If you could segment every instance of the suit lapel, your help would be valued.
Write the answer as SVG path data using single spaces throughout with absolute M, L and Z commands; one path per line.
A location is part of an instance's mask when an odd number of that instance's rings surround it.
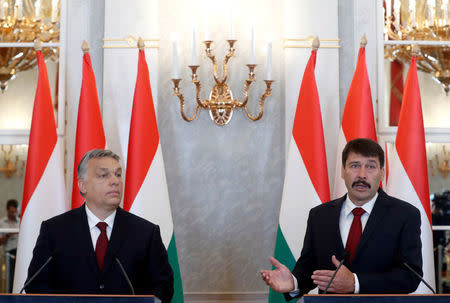
M 117 210 L 111 235 L 108 245 L 104 261 L 103 267 L 102 274 L 105 274 L 108 270 L 113 262 L 114 262 L 121 247 L 128 234 L 126 228 L 127 224 L 124 223 L 124 210 L 118 207 Z
M 99 269 L 95 253 L 95 249 L 93 246 L 92 240 L 89 228 L 86 211 L 85 209 L 86 205 L 85 204 L 79 208 L 78 207 L 79 211 L 77 214 L 78 218 L 78 222 L 81 222 L 80 227 L 80 233 L 78 233 L 81 238 L 79 242 L 81 246 L 86 248 L 88 252 L 87 261 L 89 267 L 95 275 L 99 275 Z
M 342 242 L 342 237 L 340 233 L 340 215 L 342 207 L 343 204 L 346 198 L 346 194 L 344 196 L 335 201 L 331 216 L 331 221 L 334 225 L 333 229 L 335 230 L 335 238 L 337 250 L 337 253 L 343 255 L 344 250 L 345 250 L 344 246 Z M 338 254 L 335 256 L 339 258 Z M 326 202 L 329 203 L 331 202 Z
M 379 190 L 379 194 L 362 234 L 356 250 L 353 262 L 354 263 L 363 249 L 367 242 L 370 238 L 372 234 L 377 228 L 379 226 L 380 222 L 385 215 L 388 210 L 390 204 L 384 191 Z

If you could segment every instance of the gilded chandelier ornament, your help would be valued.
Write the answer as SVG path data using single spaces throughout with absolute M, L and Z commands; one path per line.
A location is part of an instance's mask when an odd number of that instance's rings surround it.
M 232 96 L 233 94 L 226 82 L 227 80 L 228 62 L 235 54 L 234 44 L 238 40 L 228 39 L 229 49 L 223 61 L 222 76 L 218 77 L 218 65 L 217 60 L 211 48 L 213 41 L 209 40 L 204 41 L 206 56 L 212 61 L 212 73 L 215 83 L 209 94 L 209 98 L 202 101 L 200 97 L 201 85 L 197 73 L 198 65 L 188 65 L 192 73 L 192 78 L 191 82 L 195 85 L 196 91 L 196 100 L 197 104 L 192 117 L 188 117 L 185 113 L 184 109 L 185 101 L 183 96 L 180 91 L 179 85 L 181 78 L 173 78 L 174 88 L 173 86 L 174 96 L 177 96 L 180 102 L 180 112 L 184 120 L 190 122 L 196 118 L 199 109 L 209 110 L 211 119 L 218 125 L 222 126 L 227 124 L 231 119 L 234 108 L 243 108 L 249 119 L 256 121 L 262 118 L 264 111 L 264 104 L 267 97 L 271 96 L 271 86 L 274 80 L 263 80 L 266 84 L 266 89 L 264 93 L 260 98 L 259 103 L 259 112 L 255 117 L 250 113 L 247 105 L 249 97 L 249 90 L 252 83 L 255 82 L 255 72 L 256 64 L 246 64 L 249 70 L 249 74 L 244 86 L 244 98 L 242 102 Z
M 51 7 L 41 7 L 41 0 L 34 1 L 26 0 L 0 0 L 0 43 L 4 45 L 0 49 L 0 88 L 3 92 L 7 89 L 8 82 L 14 78 L 18 72 L 29 70 L 37 64 L 34 47 L 23 47 L 20 43 L 32 43 L 36 40 L 43 42 L 59 42 L 59 38 L 60 32 L 57 17 L 59 0 L 51 0 Z M 45 59 L 49 58 L 54 61 L 58 61 L 58 48 L 45 48 L 42 51 Z
M 385 58 L 392 61 L 396 59 L 408 65 L 412 55 L 412 49 L 411 44 L 417 44 L 421 49 L 417 58 L 417 68 L 423 72 L 430 73 L 435 80 L 441 84 L 446 94 L 448 94 L 450 87 L 450 45 L 448 41 L 450 40 L 450 31 L 448 19 L 448 0 L 419 0 L 415 1 L 409 0 L 408 2 L 401 0 L 385 0 L 386 9 L 385 20 Z

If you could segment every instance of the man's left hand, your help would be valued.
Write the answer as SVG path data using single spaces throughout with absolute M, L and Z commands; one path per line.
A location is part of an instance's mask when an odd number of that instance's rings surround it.
M 328 289 L 329 292 L 340 293 L 354 293 L 354 286 L 355 282 L 353 273 L 345 266 L 343 264 L 338 271 L 333 281 Z M 316 270 L 311 277 L 313 281 L 318 287 L 321 290 L 325 290 L 334 272 L 335 271 L 329 270 Z M 340 262 L 333 254 L 332 258 L 332 262 L 337 268 Z

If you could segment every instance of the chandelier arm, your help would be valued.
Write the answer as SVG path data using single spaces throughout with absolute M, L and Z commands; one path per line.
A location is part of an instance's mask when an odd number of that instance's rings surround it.
M 201 105 L 197 104 L 193 115 L 191 118 L 187 117 L 185 113 L 184 112 L 184 105 L 185 101 L 184 100 L 184 96 L 180 93 L 179 86 L 181 79 L 172 79 L 172 81 L 174 84 L 173 91 L 173 95 L 177 97 L 179 97 L 178 98 L 180 102 L 180 109 L 181 115 L 184 120 L 189 122 L 193 121 L 196 117 L 198 112 L 198 110 Z
M 173 94 L 178 97 L 180 101 L 180 110 L 182 117 L 185 121 L 191 122 L 192 121 L 196 118 L 200 105 L 198 104 L 197 104 L 193 115 L 190 119 L 188 116 L 187 117 L 184 111 L 184 107 L 185 103 L 184 98 L 182 94 L 178 92 Z
M 243 102 L 239 102 L 239 100 L 237 99 L 235 99 L 236 103 L 236 107 L 245 107 L 248 102 L 249 96 L 249 90 L 251 85 L 254 80 L 255 79 L 248 79 L 247 78 L 246 83 L 244 86 L 244 98 Z
M 271 91 L 272 91 L 271 86 L 274 81 L 272 80 L 264 80 L 266 84 L 266 88 L 267 87 L 265 92 L 261 97 L 259 103 L 259 112 L 257 116 L 255 116 L 251 115 L 248 109 L 247 105 L 244 105 L 245 110 L 248 117 L 249 118 L 254 121 L 256 121 L 262 118 L 264 111 L 264 107 L 265 99 L 270 96 L 272 96 Z
M 442 69 L 442 67 L 438 64 L 432 60 L 431 60 L 426 56 L 422 56 L 423 60 L 431 66 L 431 68 L 425 66 L 423 61 L 422 60 L 417 62 L 427 73 L 431 73 L 433 70 L 433 69 L 437 71 Z
M 388 37 L 393 40 L 401 40 L 401 38 L 392 28 L 394 27 L 395 29 L 395 26 L 392 21 L 392 17 L 390 15 L 387 21 L 386 20 L 386 25 L 385 27 L 387 30 Z
M 235 51 L 234 44 L 236 41 L 237 40 L 227 40 L 228 44 L 229 42 L 229 47 L 228 52 L 225 57 L 223 63 L 222 79 L 222 83 L 225 83 L 226 79 L 227 79 L 228 67 L 227 67 L 229 59 L 235 55 Z
M 207 104 L 206 102 L 202 102 L 200 98 L 201 85 L 199 79 L 198 80 L 197 70 L 199 67 L 199 65 L 189 65 L 189 69 L 190 68 L 192 73 L 191 78 L 192 78 L 191 82 L 195 85 L 196 89 L 196 101 L 199 106 L 205 109 L 207 109 Z
M 199 80 L 195 79 L 197 80 L 192 80 L 196 88 L 196 101 L 199 107 L 200 106 L 202 108 L 207 109 L 207 103 L 205 99 L 205 102 L 202 102 L 200 98 L 201 85 Z
M 209 40 L 205 41 L 204 42 L 206 46 L 205 52 L 207 57 L 212 61 L 213 67 L 213 77 L 215 81 L 217 84 L 220 83 L 217 73 L 218 68 L 217 65 L 217 61 L 213 53 L 212 52 L 211 45 L 213 41 Z

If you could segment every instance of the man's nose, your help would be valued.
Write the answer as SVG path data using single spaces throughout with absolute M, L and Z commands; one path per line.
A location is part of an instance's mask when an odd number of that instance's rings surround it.
M 363 166 L 359 169 L 358 173 L 358 177 L 361 178 L 366 179 L 367 177 L 367 169 Z
M 115 185 L 119 184 L 120 183 L 122 179 L 121 176 L 117 176 L 113 174 L 110 178 L 110 184 Z

